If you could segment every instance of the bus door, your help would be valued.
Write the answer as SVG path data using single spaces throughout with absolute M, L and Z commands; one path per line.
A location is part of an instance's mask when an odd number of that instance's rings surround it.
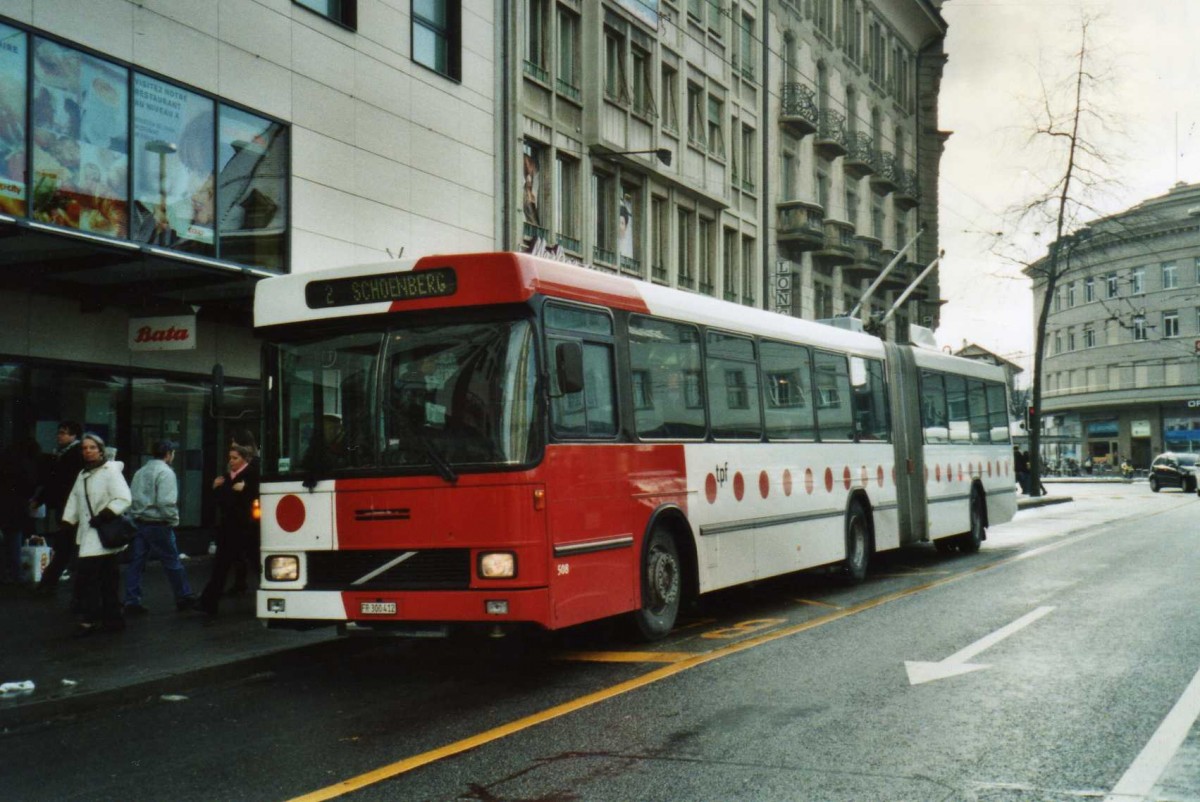
M 900 543 L 905 545 L 922 541 L 927 538 L 928 524 L 922 430 L 919 399 L 918 373 L 911 346 L 885 342 L 888 382 L 893 420 L 893 436 Z

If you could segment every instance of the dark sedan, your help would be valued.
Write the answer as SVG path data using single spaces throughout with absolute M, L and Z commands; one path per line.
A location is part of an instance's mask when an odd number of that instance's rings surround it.
M 1197 461 L 1200 454 L 1190 453 L 1173 453 L 1169 452 L 1160 455 L 1153 460 L 1149 480 L 1150 488 L 1154 493 L 1165 487 L 1177 487 L 1189 493 L 1197 490 L 1197 481 L 1196 477 Z

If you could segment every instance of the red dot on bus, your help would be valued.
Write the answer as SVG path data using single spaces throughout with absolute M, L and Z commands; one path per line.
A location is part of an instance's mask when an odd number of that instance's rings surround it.
M 941 482 L 941 468 L 940 464 L 935 467 L 935 482 Z
M 278 503 L 275 513 L 276 521 L 280 528 L 286 532 L 296 532 L 303 526 L 306 516 L 306 510 L 303 502 L 297 495 L 286 495 Z
M 963 468 L 960 463 L 958 466 L 958 480 L 963 482 L 964 476 Z
M 825 473 L 825 487 L 828 492 L 832 492 L 833 488 L 833 474 L 832 469 L 827 467 Z
M 785 496 L 790 497 L 793 487 L 793 478 L 790 469 L 785 469 L 783 476 L 783 488 Z
M 743 476 L 739 471 L 735 475 L 733 482 L 733 486 L 735 498 L 740 502 L 743 498 L 745 489 Z
M 953 481 L 953 465 L 947 465 L 945 470 L 946 480 L 948 483 Z
M 770 487 L 768 475 L 766 471 L 761 471 L 759 477 L 759 489 L 761 497 L 765 499 L 769 496 Z
M 714 474 L 710 473 L 706 477 L 705 488 L 706 498 L 710 504 L 715 503 L 717 496 L 717 482 Z
M 814 492 L 814 476 L 811 468 L 805 468 L 805 474 L 804 481 L 806 493 L 810 495 Z
M 844 468 L 843 475 L 843 484 L 845 489 L 849 490 L 851 486 L 852 480 L 850 468 L 848 466 Z
M 860 467 L 860 484 L 864 487 L 869 484 L 868 470 L 865 465 Z
M 885 473 L 884 469 L 881 465 L 877 467 L 876 477 L 878 486 L 882 488 L 885 482 Z
M 993 464 L 989 461 L 987 464 L 987 468 L 988 476 L 991 477 L 993 472 Z

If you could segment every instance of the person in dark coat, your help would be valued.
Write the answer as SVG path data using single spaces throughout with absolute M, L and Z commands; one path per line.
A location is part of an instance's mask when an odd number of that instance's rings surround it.
M 21 548 L 25 537 L 32 531 L 31 504 L 37 489 L 36 467 L 28 445 L 15 441 L 0 456 L 0 531 L 4 539 L 3 563 L 0 567 L 0 582 L 7 584 L 20 581 Z
M 247 446 L 234 445 L 228 451 L 228 472 L 214 480 L 213 487 L 219 518 L 213 568 L 209 581 L 201 595 L 199 607 L 205 614 L 205 624 L 210 625 L 216 618 L 219 601 L 229 572 L 236 562 L 243 559 L 249 542 L 258 542 L 259 524 L 256 515 L 256 502 L 259 491 L 259 474 L 257 466 L 251 462 L 252 452 Z
M 1030 468 L 1028 457 L 1020 451 L 1018 447 L 1014 445 L 1013 452 L 1014 473 L 1022 492 L 1028 496 L 1030 493 Z
M 80 441 L 83 432 L 81 424 L 75 421 L 65 420 L 59 423 L 56 438 L 58 447 L 47 477 L 34 503 L 47 505 L 47 517 L 57 525 L 57 530 L 50 538 L 53 551 L 51 560 L 35 590 L 40 595 L 52 596 L 61 577 L 75 558 L 77 553 L 75 526 L 61 524 L 62 515 L 76 479 L 84 467 Z

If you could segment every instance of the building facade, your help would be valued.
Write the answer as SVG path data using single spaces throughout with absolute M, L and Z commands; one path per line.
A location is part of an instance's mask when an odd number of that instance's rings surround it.
M 170 437 L 182 443 L 177 461 L 184 527 L 210 523 L 207 482 L 223 464 L 225 439 L 234 428 L 257 430 L 259 354 L 249 315 L 254 282 L 267 275 L 441 251 L 487 250 L 497 248 L 495 4 L 366 0 L 229 0 L 225 2 L 102 0 L 0 0 L 0 447 L 34 438 L 44 453 L 53 449 L 56 422 L 72 418 L 104 436 L 132 472 L 157 438 Z M 219 362 L 226 384 L 221 418 L 209 406 L 210 377 Z
M 1200 451 L 1200 185 L 1179 185 L 1164 195 L 1094 223 L 1059 244 L 1060 280 L 1048 314 L 1043 367 L 1042 417 L 1045 436 L 1044 457 L 1051 463 L 1070 460 L 1103 464 L 1126 458 L 1137 468 L 1147 468 L 1155 455 L 1164 451 Z M 1040 314 L 1044 298 L 1044 281 L 1034 279 L 1035 313 Z M 1038 263 L 1029 274 L 1037 276 Z

